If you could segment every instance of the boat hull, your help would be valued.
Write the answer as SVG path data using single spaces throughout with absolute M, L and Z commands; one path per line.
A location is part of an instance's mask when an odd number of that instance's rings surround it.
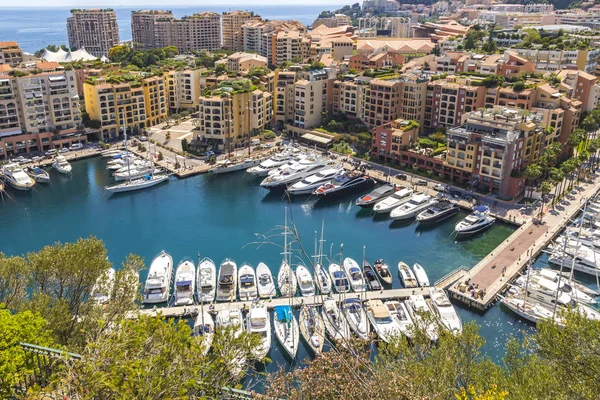
M 321 199 L 338 199 L 345 196 L 356 193 L 374 186 L 375 182 L 371 179 L 369 179 L 357 184 L 350 186 L 346 186 L 342 188 L 321 192 L 313 192 L 314 195 Z
M 488 228 L 495 223 L 495 220 L 492 221 L 484 225 L 479 226 L 472 229 L 456 231 L 457 235 L 460 236 L 467 236 L 475 234 L 480 232 Z
M 148 180 L 147 183 L 143 183 L 138 185 L 129 185 L 126 183 L 116 185 L 107 187 L 106 190 L 111 193 L 119 193 L 135 191 L 144 189 L 158 185 L 164 182 L 168 181 L 169 177 L 167 176 L 162 176 L 156 179 Z
M 249 161 L 234 165 L 223 167 L 218 167 L 214 168 L 211 172 L 214 174 L 219 174 L 230 173 L 239 171 L 247 169 L 257 165 L 260 164 L 260 160 L 254 160 L 251 162 Z
M 458 214 L 459 210 L 458 207 L 454 207 L 454 208 L 446 210 L 435 215 L 430 217 L 425 217 L 421 218 L 417 217 L 417 222 L 421 224 L 425 224 L 439 222 L 449 218 L 457 214 Z

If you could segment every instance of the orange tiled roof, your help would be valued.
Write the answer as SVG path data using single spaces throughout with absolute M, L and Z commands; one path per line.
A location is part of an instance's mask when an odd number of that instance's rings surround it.
M 10 65 L 6 64 L 0 64 L 0 73 L 4 72 L 8 72 L 12 70 L 12 67 Z
M 0 42 L 0 48 L 17 47 L 18 47 L 18 43 L 15 41 L 7 41 L 5 42 Z
M 35 65 L 41 70 L 55 70 L 55 69 L 60 67 L 60 64 L 57 62 L 39 62 Z

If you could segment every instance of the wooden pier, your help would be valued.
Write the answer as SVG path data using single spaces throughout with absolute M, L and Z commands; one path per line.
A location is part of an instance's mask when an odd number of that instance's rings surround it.
M 449 287 L 448 292 L 450 298 L 477 310 L 484 311 L 494 304 L 499 294 L 503 293 L 527 266 L 530 258 L 534 258 L 558 235 L 571 219 L 579 213 L 586 200 L 596 195 L 600 189 L 600 182 L 591 184 L 582 184 L 583 190 L 577 192 L 560 213 L 545 215 L 541 224 L 536 224 L 532 221 L 527 222 L 504 241 L 487 256 Z
M 420 294 L 429 298 L 429 287 L 420 287 L 414 288 L 391 289 L 379 291 L 368 291 L 359 293 L 353 292 L 342 294 L 337 293 L 328 295 L 316 295 L 304 297 L 300 296 L 289 298 L 286 297 L 261 300 L 269 309 L 279 305 L 291 305 L 294 307 L 299 307 L 303 305 L 321 305 L 326 297 L 331 297 L 340 302 L 345 299 L 354 298 L 359 298 L 364 301 L 375 299 L 405 299 L 414 294 Z M 143 315 L 149 315 L 153 316 L 160 314 L 166 317 L 184 317 L 194 315 L 198 313 L 202 306 L 198 304 L 187 306 L 163 307 L 163 308 L 156 307 L 148 309 L 142 309 L 138 312 Z M 204 307 L 216 313 L 216 312 L 233 307 L 241 309 L 248 308 L 252 305 L 253 301 L 237 301 L 235 302 L 216 302 L 204 304 Z

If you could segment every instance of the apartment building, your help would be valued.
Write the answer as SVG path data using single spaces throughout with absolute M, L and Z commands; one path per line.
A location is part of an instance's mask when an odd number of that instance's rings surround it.
M 566 94 L 569 98 L 581 101 L 583 111 L 590 111 L 596 107 L 600 99 L 600 88 L 597 83 L 597 78 L 596 76 L 583 71 L 575 70 L 562 70 L 556 75 L 561 81 L 559 88 L 560 92 Z
M 433 81 L 428 83 L 424 117 L 425 123 L 425 128 L 431 129 L 452 127 L 460 124 L 463 114 L 476 110 L 484 105 L 486 89 L 484 86 L 476 86 L 471 84 L 471 80 L 452 76 L 445 79 Z
M 363 77 L 352 80 L 335 80 L 333 83 L 332 112 L 333 114 L 342 113 L 350 118 L 355 118 L 360 120 L 364 120 L 364 116 L 365 106 L 364 108 L 366 94 L 371 78 L 361 78 Z
M 278 32 L 285 31 L 297 31 L 303 35 L 307 29 L 298 21 L 291 20 L 289 21 L 247 21 L 241 28 L 242 34 L 243 50 L 255 52 L 267 58 L 268 65 L 275 65 L 276 61 L 276 36 Z
M 131 18 L 132 42 L 134 49 L 139 50 L 145 50 L 157 48 L 155 28 L 156 22 L 160 20 L 169 21 L 176 19 L 170 10 L 141 10 L 139 11 L 132 11 Z
M 343 26 L 352 25 L 352 22 L 350 17 L 344 14 L 336 14 L 332 17 L 316 19 L 311 26 L 315 28 L 322 25 L 331 28 L 339 27 Z
M 578 50 L 550 50 L 528 49 L 512 49 L 512 51 L 534 63 L 535 65 L 535 71 L 543 73 L 548 72 L 558 72 L 563 69 L 578 69 L 592 74 L 596 69 L 598 57 L 600 57 L 600 49 Z
M 9 65 L 13 67 L 20 65 L 23 60 L 23 53 L 17 42 L 13 41 L 9 41 L 7 42 L 0 42 L 0 65 L 5 64 Z
M 529 13 L 552 13 L 554 10 L 554 6 L 553 4 L 543 3 L 529 3 L 531 4 L 526 4 L 524 7 L 524 12 Z
M 244 50 L 242 32 L 242 26 L 249 21 L 261 21 L 261 18 L 252 12 L 246 11 L 239 10 L 235 11 L 222 13 L 222 30 L 223 48 L 228 50 L 239 51 Z
M 125 81 L 118 83 L 109 83 L 105 77 L 90 79 L 84 84 L 84 94 L 86 110 L 92 120 L 101 121 L 100 136 L 104 140 L 119 137 L 125 124 L 129 130 L 135 127 L 139 129 L 146 128 L 158 123 L 166 117 L 168 108 L 166 85 L 164 76 L 156 76 L 147 78 L 140 78 L 132 82 Z
M 229 151 L 236 148 L 249 146 L 251 137 L 270 126 L 273 114 L 272 94 L 259 90 L 231 90 L 227 86 L 223 86 L 208 96 L 200 96 L 198 112 L 200 124 L 200 132 L 197 138 L 199 143 L 208 144 L 219 149 Z
M 294 123 L 295 115 L 295 83 L 297 79 L 295 71 L 276 71 L 276 82 L 274 92 L 275 99 L 274 112 L 275 110 L 274 120 L 278 129 L 283 129 L 285 125 Z
M 168 108 L 170 113 L 177 113 L 183 109 L 190 110 L 188 109 L 196 110 L 199 104 L 199 99 L 201 92 L 200 85 L 200 81 L 203 69 L 185 69 L 183 70 L 176 70 L 165 72 L 165 80 L 168 102 Z
M 268 61 L 267 58 L 257 54 L 253 53 L 238 52 L 232 54 L 221 60 L 215 62 L 216 65 L 220 64 L 224 64 L 230 72 L 237 72 L 248 71 L 252 68 L 264 67 L 265 69 L 268 65 Z
M 374 79 L 369 82 L 369 87 L 366 92 L 364 110 L 364 123 L 369 127 L 374 127 L 389 123 L 399 118 L 400 112 L 402 82 L 399 80 L 390 80 Z
M 373 138 L 371 152 L 372 156 L 382 162 L 391 162 L 399 159 L 402 151 L 410 147 L 418 141 L 418 134 L 419 130 L 417 125 L 412 121 L 400 118 L 389 123 L 376 127 L 373 131 Z
M 181 52 L 197 50 L 204 50 L 213 51 L 221 48 L 221 15 L 213 12 L 202 12 L 178 19 L 157 19 L 154 24 L 155 40 L 156 47 L 176 46 Z
M 333 83 L 336 78 L 336 70 L 332 69 L 322 69 L 324 70 L 304 71 L 298 71 L 297 74 L 298 79 L 295 83 L 295 107 L 294 125 L 298 127 L 308 129 L 320 126 L 322 119 L 322 113 L 326 111 L 331 111 L 333 91 Z
M 42 151 L 46 151 L 52 148 L 58 148 L 76 143 L 84 143 L 88 140 L 82 130 L 76 79 L 74 71 L 65 71 L 56 63 L 40 63 L 36 66 L 19 71 L 26 75 L 17 77 L 9 75 L 10 67 L 2 69 L 0 73 L 0 159 L 6 159 L 19 154 Z
M 382 17 L 380 18 L 374 17 L 368 18 L 358 18 L 358 28 L 357 33 L 359 38 L 375 38 L 379 37 L 402 38 L 408 38 L 412 37 L 411 19 L 406 17 Z
M 302 62 L 310 56 L 310 52 L 311 40 L 305 36 L 302 32 L 295 30 L 290 31 L 280 31 L 275 34 L 273 40 L 273 59 L 275 67 L 286 62 L 296 61 Z
M 71 15 L 67 20 L 67 27 L 69 47 L 77 49 L 85 48 L 87 52 L 98 58 L 108 55 L 108 51 L 113 47 L 120 43 L 116 12 L 111 9 L 91 9 L 83 10 L 75 9 L 71 11 Z
M 419 125 L 419 131 L 423 132 L 425 125 L 425 115 L 424 110 L 427 102 L 428 84 L 429 79 L 419 73 L 406 73 L 400 78 L 401 84 L 399 117 L 402 119 L 416 121 Z

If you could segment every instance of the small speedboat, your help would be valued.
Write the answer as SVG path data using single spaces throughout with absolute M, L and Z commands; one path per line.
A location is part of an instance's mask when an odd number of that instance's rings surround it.
M 29 167 L 26 172 L 30 177 L 34 179 L 36 183 L 50 183 L 50 176 L 47 171 L 46 171 L 39 167 Z
M 243 263 L 238 272 L 239 286 L 239 296 L 241 301 L 252 301 L 258 299 L 257 285 L 256 278 L 256 274 L 252 266 L 246 263 Z
M 191 305 L 194 303 L 195 287 L 196 276 L 194 263 L 190 258 L 184 257 L 179 263 L 176 269 L 175 278 L 175 306 L 187 305 Z
M 309 271 L 308 268 L 303 265 L 298 265 L 296 269 L 296 276 L 299 288 L 302 296 L 311 296 L 315 294 L 315 284 L 312 275 Z
M 173 260 L 170 254 L 162 250 L 159 254 L 155 256 L 150 265 L 143 293 L 143 302 L 146 304 L 152 304 L 164 302 L 169 300 L 172 279 L 173 267 Z
M 385 262 L 384 259 L 379 259 L 375 261 L 374 266 L 375 270 L 379 277 L 385 284 L 390 285 L 392 284 L 392 279 L 393 279 L 388 266 Z
M 456 311 L 452 305 L 443 289 L 432 287 L 430 289 L 430 308 L 444 328 L 456 335 L 462 332 L 462 322 Z
M 261 299 L 265 299 L 272 298 L 276 296 L 276 290 L 275 285 L 271 271 L 265 263 L 262 262 L 258 264 L 256 271 L 258 288 L 258 294 Z
M 294 359 L 298 350 L 300 334 L 298 323 L 294 317 L 291 306 L 287 305 L 274 306 L 274 321 L 273 328 L 277 339 L 285 351 L 292 360 Z
M 411 288 L 418 287 L 418 283 L 415 276 L 413 272 L 407 264 L 403 262 L 399 262 L 398 266 L 400 278 L 404 287 L 407 288 Z
M 433 320 L 432 312 L 427 304 L 427 303 L 422 295 L 418 294 L 419 295 L 410 295 L 408 300 L 405 301 L 405 304 L 415 325 L 424 331 L 431 341 L 437 341 L 438 337 L 438 332 L 436 323 Z M 432 318 L 427 318 L 427 315 L 431 315 Z
M 388 343 L 392 337 L 401 335 L 400 327 L 398 323 L 392 316 L 388 308 L 383 303 L 381 300 L 376 299 L 367 301 L 365 305 L 368 318 L 375 331 L 380 339 L 385 342 Z
M 215 330 L 214 321 L 207 309 L 202 309 L 199 313 L 194 322 L 193 335 L 202 338 L 202 346 L 203 344 L 202 353 L 203 355 L 207 354 L 212 344 Z
M 91 291 L 91 296 L 94 301 L 99 305 L 106 304 L 111 298 L 114 285 L 115 281 L 115 271 L 112 267 L 103 272 L 98 278 L 96 282 Z
M 362 306 L 360 298 L 348 298 L 342 302 L 342 309 L 351 330 L 358 338 L 365 340 L 369 340 L 369 323 L 366 312 Z
M 359 206 L 365 208 L 370 208 L 374 206 L 378 202 L 394 194 L 398 189 L 396 185 L 390 184 L 386 184 L 376 188 L 369 193 L 358 198 L 355 203 Z
M 455 215 L 459 212 L 459 208 L 451 202 L 446 201 L 442 201 L 434 205 L 419 213 L 416 218 L 416 221 L 423 224 L 428 223 L 439 222 Z
M 414 275 L 417 281 L 419 287 L 426 287 L 430 286 L 429 278 L 428 277 L 424 269 L 420 264 L 416 263 L 413 266 Z
M 218 276 L 217 285 L 216 301 L 228 302 L 236 300 L 237 276 L 237 265 L 234 260 L 226 259 L 220 265 Z
M 299 316 L 299 324 L 301 336 L 303 337 L 310 351 L 316 356 L 321 354 L 325 340 L 325 327 L 323 319 L 315 306 L 303 306 L 300 311 Z
M 409 188 L 406 188 L 396 191 L 389 196 L 379 201 L 375 204 L 373 208 L 374 212 L 378 214 L 391 212 L 392 210 L 410 200 L 413 193 L 413 190 Z
M 368 286 L 370 290 L 379 291 L 383 289 L 381 284 L 374 269 L 366 259 L 363 263 L 363 273 L 365 277 Z
M 390 216 L 393 220 L 404 220 L 416 217 L 417 214 L 437 203 L 437 200 L 428 195 L 424 194 L 416 194 L 411 197 L 409 201 L 391 211 Z
M 329 274 L 334 287 L 337 293 L 346 293 L 350 291 L 350 284 L 346 274 L 342 268 L 338 264 L 332 263 L 329 267 Z
M 53 168 L 57 170 L 59 173 L 67 175 L 71 173 L 72 172 L 72 168 L 64 156 L 57 156 L 55 159 L 54 163 L 52 164 Z
M 255 358 L 260 361 L 260 360 L 264 359 L 270 350 L 272 341 L 271 336 L 271 324 L 269 314 L 265 305 L 258 303 L 251 305 L 247 318 L 247 332 L 260 335 L 261 339 L 261 343 L 256 347 L 252 351 Z
M 474 208 L 474 212 L 469 215 L 465 218 L 456 224 L 455 230 L 458 235 L 467 235 L 474 234 L 490 227 L 495 221 L 494 217 L 490 216 L 489 212 L 489 208 L 485 206 L 478 206 Z
M 216 267 L 213 261 L 209 258 L 203 258 L 198 265 L 197 278 L 197 283 L 196 285 L 198 293 L 198 298 L 200 302 L 212 302 L 215 300 L 216 290 Z
M 364 277 L 360 268 L 356 261 L 348 257 L 345 258 L 343 263 L 344 269 L 352 287 L 353 291 L 358 292 L 362 292 L 366 291 L 366 285 Z
M 321 294 L 325 294 L 326 295 L 330 293 L 332 289 L 332 284 L 331 279 L 329 275 L 325 270 L 322 265 L 316 264 L 314 268 L 315 270 L 315 280 L 317 284 L 319 290 Z
M 329 297 L 324 300 L 322 310 L 322 314 L 326 330 L 333 341 L 342 341 L 350 339 L 350 329 L 347 321 L 338 307 L 336 301 L 332 298 Z
M 287 262 L 283 261 L 280 267 L 277 280 L 281 296 L 286 297 L 291 297 L 296 294 L 297 286 L 297 282 L 293 271 Z
M 392 316 L 397 322 L 402 333 L 409 338 L 412 338 L 414 328 L 412 319 L 404 303 L 397 301 L 388 301 L 384 303 L 390 312 Z

